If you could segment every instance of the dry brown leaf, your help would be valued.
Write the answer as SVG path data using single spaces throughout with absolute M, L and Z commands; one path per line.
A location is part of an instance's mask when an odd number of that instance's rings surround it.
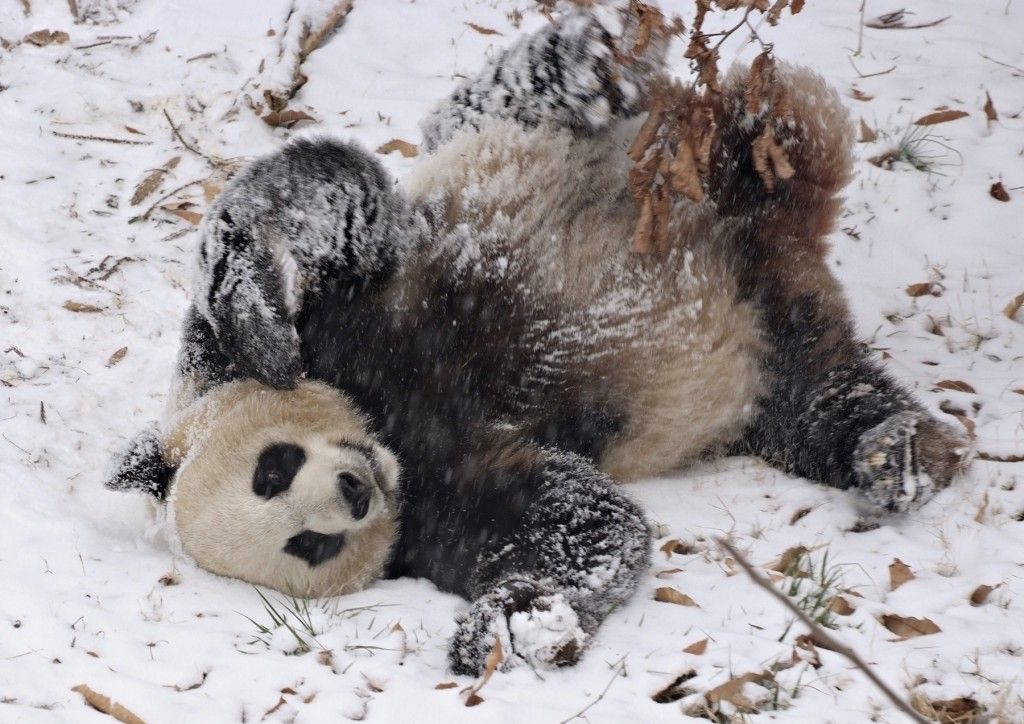
M 107 367 L 111 367 L 117 364 L 124 359 L 128 351 L 128 347 L 122 347 L 114 352 L 109 358 L 106 365 Z
M 645 52 L 653 36 L 657 33 L 665 33 L 665 28 L 663 15 L 657 7 L 641 2 L 630 2 L 630 9 L 638 15 L 639 19 L 636 39 L 631 51 L 634 56 L 638 56 Z
M 689 555 L 696 553 L 696 549 L 692 544 L 681 541 L 674 538 L 669 540 L 661 546 L 659 550 L 664 553 L 668 559 L 672 554 Z
M 989 193 L 994 198 L 1002 202 L 1010 202 L 1010 197 L 1002 182 L 996 182 L 991 185 Z
M 683 571 L 683 569 L 677 568 L 667 568 L 669 569 L 664 569 L 656 573 L 655 577 L 660 579 L 669 578 L 675 574 Z
M 694 655 L 703 655 L 706 651 L 708 646 L 709 640 L 708 638 L 704 638 L 693 643 L 687 646 L 683 649 L 683 652 Z
M 829 607 L 832 612 L 838 615 L 844 616 L 851 615 L 855 610 L 845 598 L 837 595 L 831 601 Z
M 969 598 L 970 602 L 973 606 L 979 606 L 985 604 L 990 594 L 994 589 L 994 586 L 986 585 L 980 585 L 972 592 Z
M 942 380 L 935 383 L 935 388 L 968 393 L 976 393 L 975 389 L 969 384 L 963 381 L 957 380 Z
M 653 239 L 654 221 L 653 203 L 649 194 L 642 203 L 635 230 L 632 248 L 632 252 L 643 255 L 649 254 L 654 251 Z
M 181 202 L 183 203 L 161 206 L 160 208 L 183 219 L 193 225 L 198 226 L 203 218 L 202 214 L 190 209 L 193 204 L 189 202 Z
M 260 118 L 271 127 L 290 126 L 300 121 L 310 120 L 315 121 L 314 117 L 304 111 L 283 109 L 281 110 L 273 110 Z
M 769 672 L 751 672 L 738 677 L 734 678 L 708 691 L 706 697 L 708 704 L 713 707 L 724 700 L 738 709 L 749 712 L 756 711 L 756 706 L 742 692 L 747 683 L 761 684 L 774 679 Z
M 79 684 L 70 690 L 82 695 L 88 705 L 100 712 L 107 715 L 124 724 L 145 724 L 144 720 L 117 702 L 113 702 L 110 698 L 96 692 L 84 684 Z
M 806 555 L 809 551 L 805 546 L 800 545 L 789 548 L 782 554 L 778 560 L 765 566 L 768 570 L 775 571 L 779 573 L 786 574 L 791 573 L 802 557 Z
M 905 290 L 908 295 L 915 298 L 927 295 L 931 295 L 937 297 L 941 296 L 942 286 L 932 282 L 922 282 L 908 285 Z
M 993 122 L 998 120 L 998 114 L 990 95 L 986 90 L 986 102 L 983 108 L 988 122 Z
M 486 27 L 470 22 L 464 22 L 467 26 L 476 32 L 482 35 L 504 35 L 498 31 L 491 28 Z
M 376 148 L 377 153 L 385 155 L 395 151 L 399 151 L 403 157 L 409 158 L 416 157 L 420 151 L 416 145 L 400 139 L 393 139 Z
M 862 117 L 859 122 L 860 136 L 860 142 L 870 143 L 877 140 L 877 132 L 869 127 Z
M 673 190 L 698 203 L 704 200 L 705 196 L 693 150 L 688 141 L 685 137 L 678 144 L 676 153 L 670 164 L 669 171 Z
M 895 590 L 905 583 L 916 578 L 909 566 L 897 558 L 889 565 L 889 574 L 891 590 Z
M 1024 305 L 1024 291 L 1011 300 L 1003 310 L 1003 314 L 1009 319 L 1014 320 L 1017 314 Z
M 437 690 L 443 690 L 448 689 L 455 688 L 459 685 L 455 682 L 444 682 L 437 684 L 434 688 Z
M 790 7 L 792 16 L 798 13 L 803 9 L 805 4 L 805 0 L 793 0 Z
M 914 121 L 914 125 L 924 126 L 925 125 L 933 125 L 948 122 L 969 116 L 968 112 L 962 110 L 952 109 L 948 109 L 928 114 Z
M 865 102 L 873 100 L 874 96 L 865 93 L 859 89 L 854 87 L 851 90 L 850 94 L 853 99 L 860 101 Z
M 478 694 L 479 690 L 487 683 L 494 673 L 497 668 L 505 659 L 500 640 L 496 636 L 494 645 L 489 653 L 485 662 L 485 669 L 480 681 L 476 685 L 470 689 L 465 705 L 469 707 L 476 706 L 484 700 Z
M 914 697 L 911 703 L 917 711 L 929 719 L 942 724 L 971 724 L 977 721 L 984 711 L 982 706 L 975 699 L 968 697 L 962 697 L 955 699 L 930 701 L 919 695 Z
M 69 41 L 69 34 L 63 31 L 52 31 L 48 29 L 41 29 L 28 34 L 24 37 L 24 41 L 40 47 L 47 46 L 51 44 L 62 44 Z
M 789 0 L 777 0 L 767 13 L 766 18 L 769 24 L 773 26 L 777 25 L 782 12 L 789 4 Z
M 281 707 L 286 705 L 287 703 L 283 696 L 279 696 L 277 703 L 265 712 L 263 718 L 265 719 L 280 709 Z
M 129 203 L 134 206 L 139 204 L 159 187 L 165 175 L 174 169 L 180 161 L 180 156 L 175 156 L 168 161 L 161 167 L 153 171 L 142 180 L 135 189 Z
M 689 596 L 671 587 L 660 587 L 655 590 L 654 600 L 662 602 L 691 607 L 699 607 L 697 603 Z
M 890 631 L 903 639 L 908 639 L 921 636 L 929 635 L 941 632 L 940 628 L 932 621 L 926 618 L 905 617 L 893 614 L 886 614 L 881 617 L 881 623 Z
M 101 307 L 69 300 L 63 304 L 63 308 L 69 311 L 79 313 L 98 313 L 104 311 Z

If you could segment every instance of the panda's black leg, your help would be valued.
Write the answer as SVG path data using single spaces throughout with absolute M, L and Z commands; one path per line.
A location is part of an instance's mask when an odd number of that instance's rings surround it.
M 448 571 L 430 578 L 467 596 L 473 604 L 457 618 L 457 629 L 450 643 L 449 662 L 456 673 L 479 674 L 498 640 L 509 664 L 521 660 L 539 669 L 574 664 L 604 618 L 631 596 L 649 563 L 651 537 L 641 510 L 608 478 L 582 457 L 523 442 L 508 444 L 491 440 L 477 452 L 469 452 L 470 463 L 454 469 L 446 467 L 458 499 L 441 510 L 430 510 L 430 500 L 420 507 L 414 491 L 408 516 L 422 516 L 416 535 L 409 536 L 410 521 L 402 514 L 410 551 L 400 548 L 395 557 L 415 556 L 427 551 L 428 565 L 437 565 L 438 550 Z M 403 573 L 424 575 L 407 564 Z
M 583 132 L 593 132 L 606 127 L 613 118 L 635 115 L 644 109 L 646 85 L 650 77 L 661 69 L 664 61 L 665 39 L 656 33 L 640 56 L 621 62 L 622 52 L 617 46 L 632 49 L 638 25 L 638 15 L 623 9 L 624 33 L 618 43 L 589 11 L 575 10 L 554 23 L 519 39 L 486 64 L 476 77 L 466 82 L 440 103 L 421 124 L 426 150 L 433 150 L 445 143 L 461 128 L 477 128 L 488 118 L 509 119 L 530 127 L 545 124 L 570 128 Z
M 328 139 L 300 139 L 252 163 L 235 177 L 212 207 L 203 226 L 199 250 L 199 271 L 195 284 L 194 305 L 219 347 L 235 373 L 282 389 L 294 385 L 302 371 L 298 336 L 293 323 L 305 297 L 329 285 L 351 284 L 353 293 L 389 276 L 401 264 L 418 224 L 401 194 L 376 160 L 358 146 Z
M 921 505 L 947 484 L 960 468 L 969 448 L 961 433 L 931 416 L 908 392 L 867 355 L 853 337 L 844 304 L 824 291 L 803 292 L 776 284 L 760 291 L 771 351 L 764 361 L 768 384 L 757 414 L 746 433 L 741 447 L 790 472 L 839 488 L 853 488 L 862 492 L 870 502 L 887 511 L 902 512 Z

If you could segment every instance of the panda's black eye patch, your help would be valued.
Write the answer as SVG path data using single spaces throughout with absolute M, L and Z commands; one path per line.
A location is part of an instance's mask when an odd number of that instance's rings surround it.
M 344 534 L 324 534 L 309 530 L 305 530 L 289 539 L 283 549 L 285 553 L 304 559 L 312 568 L 337 556 L 341 551 L 345 544 Z
M 285 491 L 289 488 L 296 474 L 305 462 L 306 458 L 304 451 L 300 446 L 288 443 L 278 443 L 267 447 L 260 454 L 252 481 L 252 486 L 254 493 L 268 500 Z

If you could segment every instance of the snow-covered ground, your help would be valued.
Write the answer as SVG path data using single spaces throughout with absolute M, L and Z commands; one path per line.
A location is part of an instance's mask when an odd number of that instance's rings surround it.
M 746 721 L 851 722 L 905 720 L 837 653 L 794 648 L 801 627 L 715 548 L 712 537 L 729 533 L 755 564 L 769 564 L 795 545 L 807 546 L 814 567 L 824 566 L 848 609 L 831 616 L 837 632 L 908 698 L 982 710 L 1006 723 L 1024 719 L 1024 463 L 983 460 L 923 510 L 873 529 L 863 524 L 855 497 L 785 476 L 752 459 L 728 459 L 631 488 L 681 553 L 661 553 L 632 603 L 612 615 L 578 667 L 538 675 L 525 666 L 496 675 L 479 691 L 484 703 L 466 708 L 463 680 L 445 670 L 446 640 L 462 601 L 418 580 L 386 581 L 356 595 L 312 606 L 308 653 L 293 655 L 298 641 L 283 626 L 263 636 L 256 623 L 274 627 L 254 587 L 215 577 L 174 556 L 141 497 L 105 492 L 99 481 L 112 450 L 163 409 L 186 292 L 194 225 L 228 160 L 268 151 L 293 132 L 325 131 L 355 137 L 372 149 L 393 138 L 418 142 L 417 121 L 433 102 L 513 36 L 547 22 L 533 0 L 358 0 L 342 29 L 302 65 L 309 80 L 289 106 L 317 119 L 291 132 L 258 119 L 243 96 L 289 74 L 288 58 L 278 61 L 289 0 L 78 0 L 78 8 L 103 24 L 73 23 L 67 3 L 56 0 L 9 0 L 0 14 L 0 427 L 0 721 L 110 721 L 71 689 L 80 684 L 111 697 L 147 722 L 195 721 L 562 722 L 581 712 L 590 722 L 681 721 L 710 697 L 743 702 L 720 685 L 748 673 L 774 673 L 741 691 L 760 711 Z M 1003 459 L 1024 454 L 1024 311 L 1004 310 L 1024 289 L 1024 8 L 1019 0 L 867 0 L 867 19 L 907 6 L 910 24 L 950 18 L 930 28 L 860 30 L 859 0 L 810 0 L 803 12 L 764 32 L 780 57 L 812 66 L 831 80 L 878 139 L 858 146 L 860 160 L 832 257 L 870 346 L 934 409 L 955 412 L 974 426 L 980 451 Z M 916 119 L 943 107 L 968 111 L 967 117 L 924 128 L 918 149 L 935 163 L 929 173 L 901 163 L 886 171 L 866 161 L 896 145 Z M 942 631 L 903 640 L 882 624 L 884 615 L 929 619 Z M 67 32 L 69 39 L 40 47 L 21 39 L 39 29 Z M 653 600 L 657 587 L 673 587 L 697 603 L 689 607 Z M 898 557 L 915 575 L 893 591 L 888 566 Z M 160 167 L 159 185 L 135 206 L 130 203 L 140 182 Z M 383 161 L 399 176 L 415 162 L 392 152 Z M 734 42 L 725 55 L 752 58 L 754 48 Z M 664 0 L 665 9 L 690 16 L 690 2 Z M 934 293 L 913 297 L 906 287 L 930 282 Z M 989 195 L 996 180 L 1008 190 L 1008 203 Z M 994 587 L 978 606 L 969 597 L 982 585 Z M 999 120 L 985 119 L 986 92 Z M 672 52 L 680 74 L 686 70 L 678 46 Z M 703 654 L 682 650 L 707 639 Z

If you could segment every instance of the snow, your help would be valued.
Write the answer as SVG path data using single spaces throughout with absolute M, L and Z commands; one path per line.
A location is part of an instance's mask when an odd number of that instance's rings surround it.
M 423 581 L 395 580 L 313 607 L 309 654 L 292 655 L 297 640 L 283 627 L 252 643 L 270 617 L 254 587 L 205 573 L 174 554 L 142 497 L 104 492 L 100 480 L 112 453 L 163 410 L 188 289 L 195 232 L 186 220 L 159 210 L 132 224 L 162 193 L 212 175 L 207 162 L 172 136 L 168 116 L 191 146 L 209 156 L 230 160 L 269 151 L 292 132 L 264 125 L 241 98 L 257 77 L 275 78 L 288 0 L 208 3 L 203 0 L 78 0 L 101 24 L 73 24 L 65 3 L 34 0 L 0 8 L 0 37 L 13 42 L 38 29 L 65 30 L 71 42 L 40 47 L 18 44 L 0 56 L 0 210 L 0 721 L 107 721 L 70 688 L 83 682 L 149 721 L 497 721 L 563 721 L 604 695 L 584 715 L 592 722 L 681 721 L 696 697 L 736 676 L 791 660 L 800 626 L 745 577 L 711 542 L 728 533 L 755 564 L 766 564 L 800 543 L 837 566 L 854 613 L 835 617 L 836 631 L 898 689 L 935 701 L 969 695 L 1005 722 L 1024 720 L 1024 521 L 1024 464 L 977 460 L 969 473 L 921 510 L 864 531 L 856 497 L 781 475 L 755 459 L 726 459 L 630 487 L 665 536 L 689 542 L 692 554 L 655 554 L 655 564 L 632 602 L 612 614 L 577 667 L 538 674 L 524 666 L 496 674 L 479 692 L 485 702 L 468 709 L 459 690 L 473 682 L 446 672 L 446 642 L 465 603 Z M 829 78 L 880 139 L 863 145 L 834 249 L 833 267 L 847 287 L 861 333 L 894 374 L 913 387 L 932 412 L 955 410 L 975 423 L 978 449 L 995 456 L 1024 455 L 1024 358 L 1024 311 L 1011 320 L 1001 310 L 1024 289 L 1024 77 L 1002 63 L 1023 67 L 1024 6 L 1004 0 L 904 2 L 916 23 L 951 15 L 939 26 L 916 30 L 865 30 L 859 56 L 859 0 L 811 1 L 802 13 L 764 30 L 781 58 L 810 65 Z M 342 29 L 302 64 L 309 80 L 289 107 L 308 110 L 320 122 L 293 133 L 333 132 L 375 148 L 392 137 L 419 142 L 418 122 L 434 102 L 518 34 L 547 22 L 528 0 L 358 0 Z M 776 674 L 783 710 L 765 709 L 747 721 L 848 722 L 905 720 L 844 659 L 820 648 L 821 669 L 802 660 Z M 866 163 L 900 138 L 913 120 L 941 106 L 966 109 L 971 116 L 929 128 L 925 151 L 943 155 L 934 173 Z M 930 618 L 942 632 L 900 642 L 876 620 L 885 614 Z M 182 159 L 157 193 L 135 208 L 128 201 L 140 180 L 174 156 Z M 650 696 L 692 669 L 683 700 L 659 705 Z M 694 598 L 697 608 L 653 601 L 653 590 L 668 585 Z M 891 591 L 886 568 L 898 556 L 916 578 Z M 909 297 L 908 283 L 941 283 L 941 296 Z M 203 187 L 198 183 L 163 203 L 191 200 L 203 212 Z M 398 176 L 416 161 L 392 154 L 382 160 Z M 937 389 L 939 380 L 967 381 L 976 393 Z M 967 600 L 982 583 L 996 587 L 980 607 Z M 1009 204 L 988 196 L 997 179 L 1010 191 Z M 1001 116 L 989 124 L 982 110 L 988 92 Z M 125 139 L 133 144 L 71 139 L 53 133 Z M 683 653 L 684 646 L 709 638 L 705 654 Z M 868 1 L 868 18 L 894 8 Z M 70 311 L 68 300 L 101 311 Z M 503 33 L 480 35 L 467 22 Z M 522 10 L 519 30 L 506 14 Z M 873 99 L 850 98 L 854 86 Z

